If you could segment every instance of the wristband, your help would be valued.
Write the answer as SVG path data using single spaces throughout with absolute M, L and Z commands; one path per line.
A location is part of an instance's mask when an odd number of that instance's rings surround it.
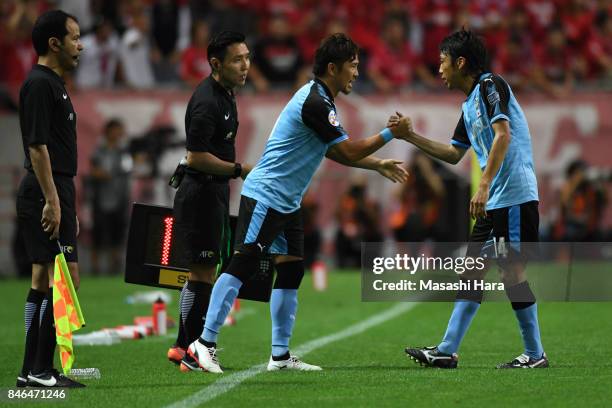
M 393 134 L 389 128 L 384 128 L 380 133 L 381 136 L 385 142 L 386 144 L 394 138 Z
M 233 172 L 232 178 L 237 178 L 241 176 L 242 172 L 242 167 L 240 163 L 236 162 L 235 164 L 234 162 L 234 174 Z

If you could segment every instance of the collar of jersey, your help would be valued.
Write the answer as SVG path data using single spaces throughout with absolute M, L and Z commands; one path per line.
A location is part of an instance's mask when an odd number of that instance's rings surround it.
M 333 100 L 334 102 L 334 98 L 331 92 L 325 83 L 320 79 L 316 77 L 315 77 L 314 81 L 322 86 L 325 92 L 332 102 Z
M 50 68 L 44 65 L 39 64 L 35 64 L 34 67 L 34 68 L 45 72 L 50 74 L 59 80 L 63 84 L 65 84 L 65 81 L 54 71 Z
M 489 72 L 483 72 L 479 77 L 477 81 L 474 81 L 474 82 L 467 97 L 466 96 L 466 101 L 469 99 L 472 93 L 476 87 L 483 79 L 492 74 Z
M 228 90 L 223 87 L 218 81 L 213 78 L 211 73 L 211 75 L 209 76 L 209 80 L 213 83 L 213 87 L 216 87 L 218 91 L 225 95 L 230 99 L 234 98 L 234 94 L 232 90 Z

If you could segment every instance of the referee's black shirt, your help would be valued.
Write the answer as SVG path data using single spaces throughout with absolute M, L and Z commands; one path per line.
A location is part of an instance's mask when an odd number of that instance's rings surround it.
M 25 157 L 24 167 L 29 171 L 33 172 L 28 146 L 37 145 L 46 145 L 49 154 L 52 172 L 60 175 L 75 176 L 77 171 L 76 115 L 70 99 L 64 85 L 64 81 L 52 70 L 45 66 L 37 64 L 33 67 L 20 90 L 19 116 Z
M 188 104 L 185 117 L 186 145 L 187 150 L 193 152 L 208 152 L 222 160 L 230 162 L 235 162 L 235 139 L 239 123 L 238 121 L 236 104 L 233 92 L 227 90 L 216 81 L 211 75 L 200 83 L 196 88 Z

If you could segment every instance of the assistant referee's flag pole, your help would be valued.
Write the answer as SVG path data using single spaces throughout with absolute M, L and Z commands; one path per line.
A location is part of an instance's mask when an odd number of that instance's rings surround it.
M 55 325 L 57 344 L 59 348 L 62 367 L 64 374 L 68 374 L 74 361 L 74 352 L 72 342 L 72 332 L 77 330 L 84 326 L 85 322 L 67 264 L 60 241 L 56 240 L 60 251 L 55 258 L 53 282 L 53 309 Z

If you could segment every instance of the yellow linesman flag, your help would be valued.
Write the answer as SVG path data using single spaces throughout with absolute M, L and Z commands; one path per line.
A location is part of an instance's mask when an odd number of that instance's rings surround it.
M 68 374 L 74 361 L 74 352 L 72 342 L 72 332 L 81 328 L 85 323 L 76 293 L 74 288 L 69 270 L 63 252 L 55 257 L 53 299 L 54 315 L 57 343 L 59 349 L 62 367 L 64 374 Z

